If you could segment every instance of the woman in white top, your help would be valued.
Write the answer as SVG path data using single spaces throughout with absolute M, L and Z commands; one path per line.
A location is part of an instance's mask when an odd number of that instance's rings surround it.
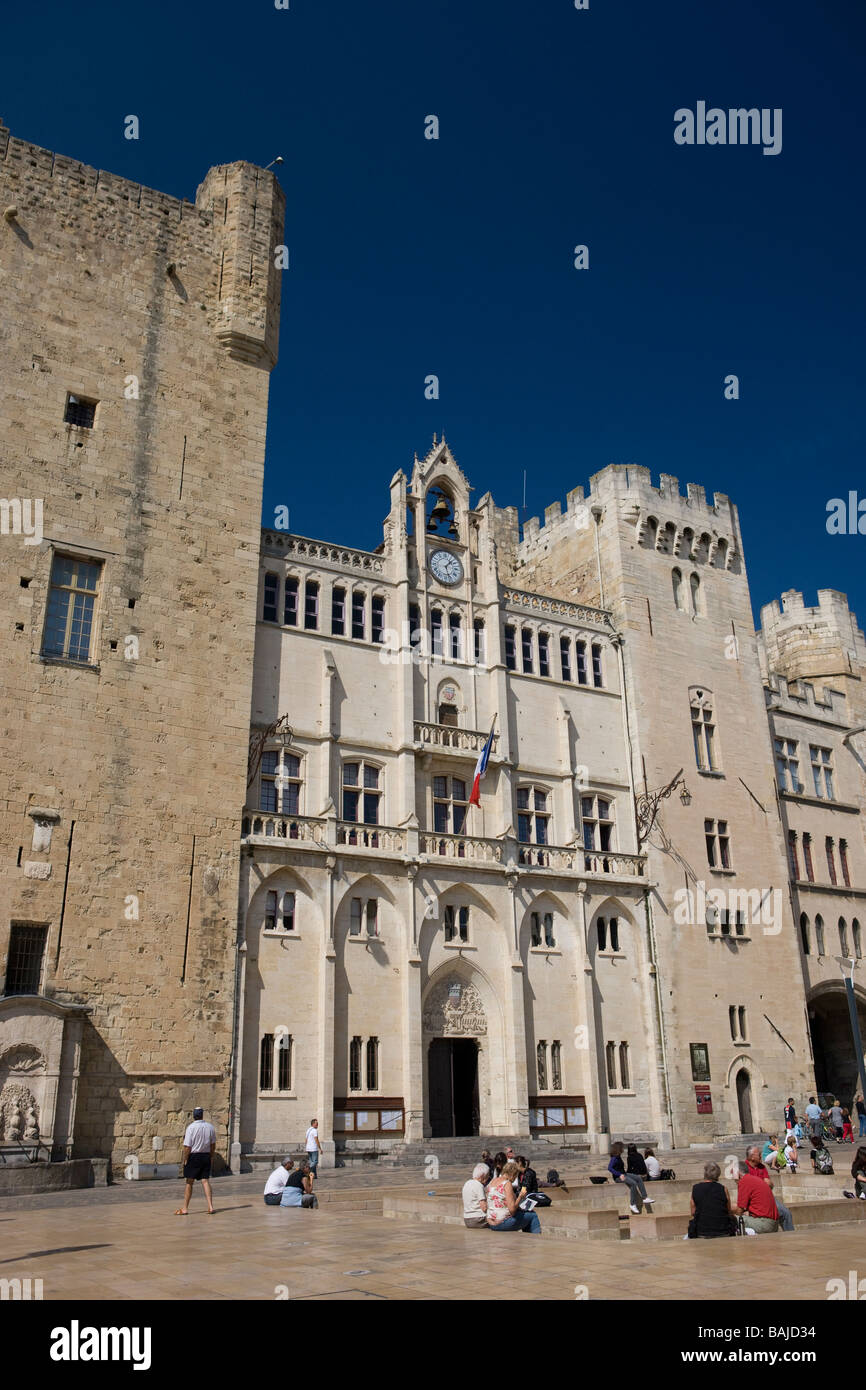
M 462 1190 L 464 1223 L 468 1228 L 485 1227 L 487 1223 L 487 1204 L 484 1184 L 488 1179 L 490 1171 L 486 1164 L 480 1163 L 473 1168 L 472 1178 L 465 1183 Z
M 661 1172 L 661 1165 L 651 1149 L 647 1148 L 644 1152 L 644 1158 L 647 1170 L 647 1175 L 650 1180 L 659 1180 Z
M 798 1153 L 797 1143 L 792 1130 L 788 1132 L 788 1136 L 784 1151 L 784 1156 L 787 1161 L 787 1165 L 790 1172 L 795 1173 L 797 1169 Z

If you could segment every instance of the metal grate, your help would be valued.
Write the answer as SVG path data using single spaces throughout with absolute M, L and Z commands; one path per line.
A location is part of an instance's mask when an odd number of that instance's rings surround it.
M 37 995 L 39 990 L 43 957 L 47 935 L 47 927 L 33 924 L 21 923 L 12 923 L 7 961 L 5 995 Z
M 66 409 L 64 419 L 65 423 L 84 428 L 93 428 L 95 419 L 96 402 L 87 401 L 71 394 L 67 398 Z

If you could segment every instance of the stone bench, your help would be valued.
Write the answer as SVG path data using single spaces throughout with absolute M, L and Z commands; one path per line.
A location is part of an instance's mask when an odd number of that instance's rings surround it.
M 853 1222 L 866 1220 L 866 1203 L 844 1199 L 839 1200 L 823 1199 L 801 1202 L 791 1206 L 796 1230 L 812 1229 L 840 1225 L 849 1225 Z M 644 1213 L 639 1216 L 629 1215 L 629 1238 L 633 1240 L 668 1240 L 681 1239 L 687 1233 L 690 1216 L 686 1213 L 660 1212 L 652 1215 Z
M 563 1239 L 620 1240 L 620 1216 L 616 1210 L 569 1210 L 564 1207 L 539 1209 L 538 1214 L 543 1234 Z M 434 1197 L 384 1193 L 383 1198 L 383 1216 L 387 1218 L 458 1226 L 468 1231 L 464 1224 L 461 1198 L 439 1193 Z M 490 1234 L 482 1228 L 477 1231 L 479 1235 Z

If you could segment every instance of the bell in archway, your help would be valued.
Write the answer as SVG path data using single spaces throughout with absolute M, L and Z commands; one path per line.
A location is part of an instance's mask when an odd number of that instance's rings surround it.
M 442 493 L 438 493 L 436 501 L 430 515 L 427 529 L 434 532 L 438 530 L 439 525 L 448 519 L 450 512 L 448 501 Z

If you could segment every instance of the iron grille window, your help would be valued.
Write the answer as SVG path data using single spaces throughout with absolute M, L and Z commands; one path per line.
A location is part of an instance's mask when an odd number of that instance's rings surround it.
M 64 418 L 64 422 L 78 427 L 92 429 L 95 422 L 95 414 L 97 402 L 84 399 L 70 393 L 67 398 Z
M 559 1040 L 554 1040 L 551 1045 L 552 1090 L 562 1090 L 561 1048 L 561 1044 Z
M 5 995 L 39 995 L 42 963 L 47 935 L 47 927 L 28 923 L 12 923 L 8 951 L 6 972 Z
M 349 1054 L 349 1091 L 361 1091 L 361 1073 L 362 1041 L 359 1035 L 351 1039 Z
M 367 1040 L 366 1051 L 366 1087 L 368 1091 L 376 1091 L 378 1087 L 378 1058 L 379 1040 L 375 1036 Z
M 262 1038 L 260 1053 L 260 1068 L 259 1087 L 261 1091 L 271 1090 L 273 1085 L 273 1050 L 274 1034 L 265 1034 Z
M 82 662 L 89 661 L 101 564 L 59 554 L 53 560 L 42 654 Z
M 278 1091 L 291 1091 L 292 1067 L 292 1036 L 284 1034 L 280 1036 L 277 1050 L 278 1066 Z
M 537 1061 L 538 1089 L 542 1091 L 547 1089 L 546 1042 L 543 1040 L 538 1042 L 536 1051 Z

